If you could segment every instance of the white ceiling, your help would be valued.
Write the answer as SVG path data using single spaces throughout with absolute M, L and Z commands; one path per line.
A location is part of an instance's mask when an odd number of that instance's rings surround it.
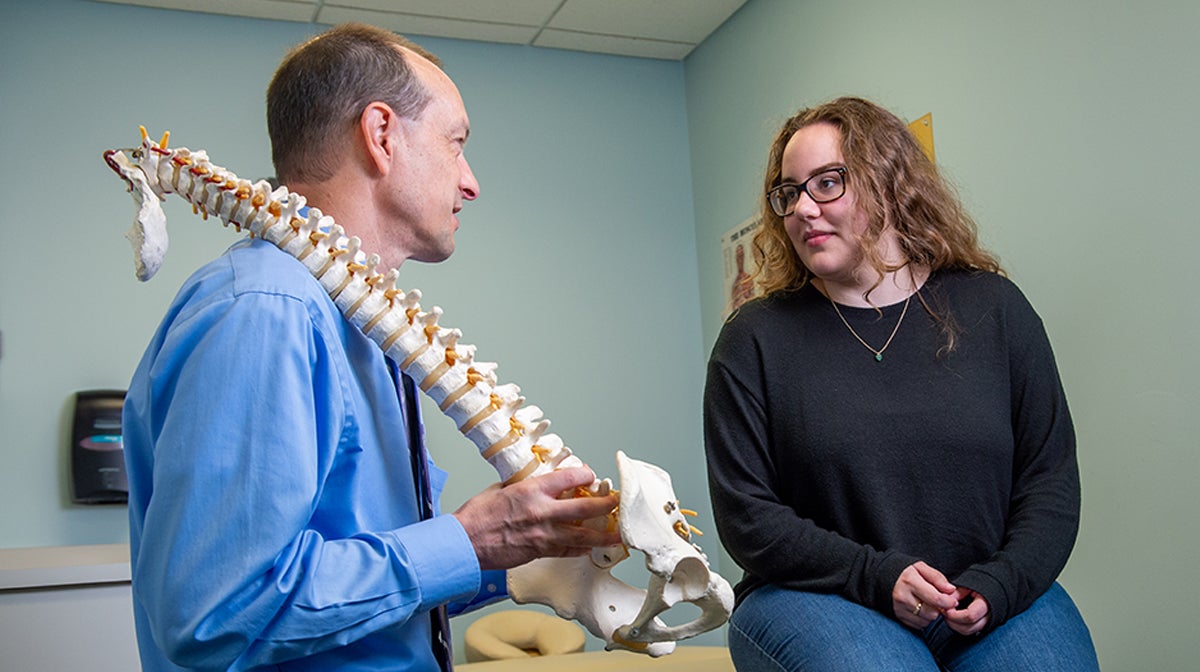
M 204 0 L 99 0 L 122 4 L 329 25 L 351 21 L 368 23 L 409 36 L 433 36 L 671 60 L 681 60 L 744 4 L 747 0 Z

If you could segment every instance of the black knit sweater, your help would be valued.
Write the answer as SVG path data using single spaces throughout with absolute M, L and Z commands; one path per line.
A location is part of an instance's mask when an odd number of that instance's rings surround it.
M 956 347 L 949 355 L 939 352 L 947 342 L 941 327 L 914 295 L 902 324 L 880 362 L 844 326 L 829 300 L 810 285 L 746 304 L 725 326 L 710 356 L 703 417 L 711 494 L 721 541 L 746 574 L 736 589 L 738 600 L 765 583 L 814 592 L 835 593 L 894 617 L 891 592 L 902 570 L 920 559 L 944 573 L 953 584 L 978 591 L 991 605 L 990 631 L 1026 608 L 1052 584 L 1067 560 L 1077 533 L 1080 495 L 1073 426 L 1051 349 L 1040 319 L 1017 287 L 992 273 L 940 272 L 931 277 L 920 294 L 936 313 L 951 315 L 957 327 Z M 841 312 L 859 335 L 876 350 L 886 342 L 903 310 L 903 303 L 881 309 L 841 307 Z

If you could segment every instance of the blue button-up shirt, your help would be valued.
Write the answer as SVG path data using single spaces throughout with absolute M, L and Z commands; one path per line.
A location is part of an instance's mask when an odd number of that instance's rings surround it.
M 420 520 L 404 415 L 381 351 L 343 318 L 320 285 L 299 262 L 262 240 L 244 240 L 194 274 L 183 286 L 146 351 L 127 392 L 123 432 L 130 488 L 131 556 L 135 620 L 144 670 L 273 668 L 283 670 L 435 670 L 430 644 L 429 610 L 443 603 L 479 604 L 505 595 L 503 572 L 481 572 L 469 538 L 453 515 Z M 429 463 L 435 503 L 447 475 Z

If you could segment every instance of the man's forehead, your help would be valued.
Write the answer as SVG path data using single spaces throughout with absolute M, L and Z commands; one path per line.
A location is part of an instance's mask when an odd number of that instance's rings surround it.
M 426 89 L 432 99 L 423 112 L 422 116 L 433 107 L 440 107 L 445 111 L 443 118 L 449 120 L 450 131 L 455 134 L 469 135 L 470 125 L 463 101 L 457 87 L 452 80 L 440 67 L 417 52 L 400 45 L 395 45 L 405 58 L 415 75 Z
M 402 56 L 407 64 L 415 71 L 425 75 L 436 73 L 445 74 L 437 63 L 430 60 L 420 53 L 402 45 L 392 45 Z

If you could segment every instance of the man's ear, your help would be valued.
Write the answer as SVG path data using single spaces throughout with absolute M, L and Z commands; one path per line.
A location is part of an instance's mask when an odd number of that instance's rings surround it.
M 376 101 L 367 105 L 360 116 L 359 122 L 360 132 L 364 142 L 369 162 L 380 174 L 387 175 L 392 168 L 395 153 L 399 149 L 396 145 L 394 134 L 400 130 L 399 117 L 386 103 Z

